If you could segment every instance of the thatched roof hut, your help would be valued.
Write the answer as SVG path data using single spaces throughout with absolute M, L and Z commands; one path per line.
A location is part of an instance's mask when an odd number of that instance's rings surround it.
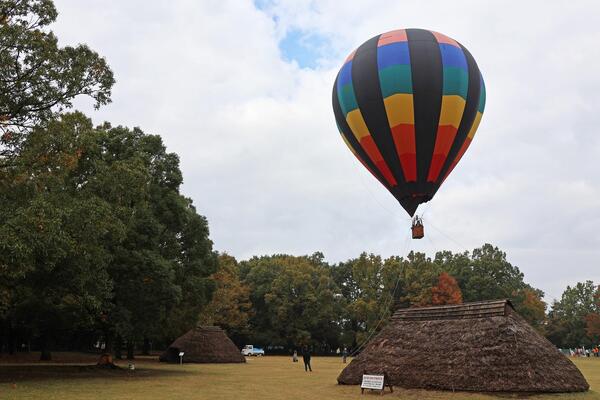
M 160 361 L 167 362 L 179 362 L 179 353 L 184 352 L 183 362 L 188 363 L 244 363 L 246 360 L 237 347 L 227 336 L 221 328 L 213 326 L 198 326 L 174 341 L 160 357 Z
M 415 388 L 491 392 L 572 392 L 589 390 L 589 385 L 577 367 L 554 346 L 517 314 L 508 299 L 434 307 L 399 309 L 393 315 L 390 322 L 341 373 L 338 378 L 339 384 L 360 384 L 363 373 L 387 373 L 393 385 L 408 388 Z

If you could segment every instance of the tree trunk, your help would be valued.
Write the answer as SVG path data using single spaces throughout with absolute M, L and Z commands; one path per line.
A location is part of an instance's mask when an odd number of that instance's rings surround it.
M 8 344 L 7 342 L 8 349 L 8 353 L 11 355 L 15 354 L 16 350 L 16 337 L 15 332 L 12 326 L 12 322 L 9 321 L 8 326 Z
M 113 348 L 113 337 L 109 330 L 107 328 L 104 333 L 104 339 L 105 345 L 104 352 L 107 353 L 112 354 Z
M 115 353 L 115 358 L 120 360 L 121 358 L 122 360 L 122 338 L 119 336 L 117 336 L 115 343 L 115 349 L 114 347 Z
M 130 340 L 128 340 L 127 345 L 127 359 L 129 360 L 133 360 L 134 358 L 134 342 Z
M 150 341 L 146 336 L 144 339 L 142 353 L 144 355 L 150 355 Z
M 114 369 L 112 368 L 117 368 L 113 361 L 112 355 L 113 341 L 112 335 L 107 328 L 104 333 L 104 340 L 105 346 L 103 354 L 101 354 L 97 363 L 98 366 L 109 368 Z
M 8 336 L 8 324 L 6 320 L 2 322 L 6 322 L 1 325 L 2 328 L 0 332 L 0 354 L 1 354 L 8 350 L 6 345 L 8 341 L 7 342 Z
M 40 357 L 40 361 L 51 361 L 52 359 L 50 349 L 50 341 L 49 337 L 45 332 L 40 338 L 40 348 L 41 352 Z

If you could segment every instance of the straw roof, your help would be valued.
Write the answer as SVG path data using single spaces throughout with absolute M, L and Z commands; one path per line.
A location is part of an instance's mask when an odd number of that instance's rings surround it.
M 403 309 L 396 310 L 390 322 L 341 373 L 338 378 L 339 384 L 360 384 L 363 373 L 387 373 L 392 383 L 400 387 L 491 392 L 572 392 L 589 390 L 589 385 L 574 364 L 516 313 L 509 300 L 499 300 L 443 306 Z
M 183 362 L 188 363 L 245 363 L 245 358 L 237 347 L 227 336 L 221 328 L 213 326 L 198 326 L 174 341 L 160 357 L 160 361 L 169 362 L 179 362 L 179 352 L 184 352 Z

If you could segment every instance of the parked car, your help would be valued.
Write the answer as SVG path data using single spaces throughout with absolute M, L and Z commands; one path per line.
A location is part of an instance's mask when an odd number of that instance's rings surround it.
M 264 356 L 265 353 L 263 349 L 256 347 L 252 345 L 245 345 L 245 346 L 241 351 L 242 355 L 247 356 Z

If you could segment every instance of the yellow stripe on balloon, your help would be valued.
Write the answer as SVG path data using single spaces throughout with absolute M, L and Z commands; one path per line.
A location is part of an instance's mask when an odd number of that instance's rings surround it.
M 341 135 L 343 140 L 350 150 L 356 157 L 357 155 L 357 154 L 355 150 L 351 145 L 343 133 L 340 132 Z
M 414 111 L 413 94 L 395 94 L 384 99 L 384 104 L 390 127 L 393 127 L 399 124 L 414 124 Z
M 457 95 L 444 95 L 442 98 L 442 102 L 440 114 L 439 125 L 451 125 L 457 129 L 458 129 L 462 118 L 466 102 L 461 96 Z
M 368 129 L 361 113 L 359 109 L 355 109 L 347 114 L 346 119 L 347 122 L 354 135 L 360 143 L 362 138 L 363 138 L 371 135 Z
M 468 136 L 469 139 L 473 139 L 473 137 L 474 137 L 479 125 L 482 118 L 482 113 L 478 111 L 475 117 L 475 119 L 469 131 Z

